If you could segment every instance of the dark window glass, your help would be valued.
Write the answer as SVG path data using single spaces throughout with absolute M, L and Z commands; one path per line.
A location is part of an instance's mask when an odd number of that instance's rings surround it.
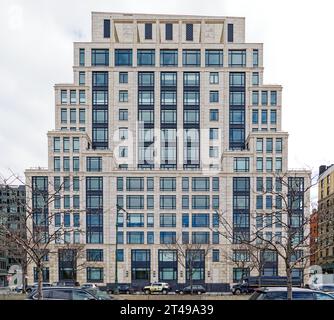
M 206 66 L 218 66 L 222 67 L 223 65 L 223 50 L 206 50 L 205 59 L 206 57 Z
M 169 23 L 167 23 L 165 29 L 165 39 L 168 40 L 173 40 L 173 24 Z
M 104 38 L 110 38 L 110 21 L 109 19 L 105 19 L 104 22 Z
M 155 50 L 148 49 L 144 49 L 140 50 L 138 48 L 137 55 L 137 62 L 138 66 L 154 66 L 155 64 Z
M 186 66 L 200 66 L 201 62 L 201 54 L 200 50 L 183 50 L 183 65 Z
M 115 52 L 115 66 L 132 66 L 132 49 L 116 49 Z
M 109 49 L 92 49 L 92 66 L 109 66 Z
M 186 40 L 189 41 L 193 41 L 193 24 L 186 24 Z
M 150 23 L 146 23 L 145 26 L 145 39 L 147 40 L 151 40 L 152 38 L 152 24 Z
M 160 65 L 163 66 L 177 66 L 178 64 L 178 50 L 176 49 L 164 49 L 160 51 Z
M 232 24 L 228 24 L 228 42 L 233 42 L 234 40 L 234 25 Z

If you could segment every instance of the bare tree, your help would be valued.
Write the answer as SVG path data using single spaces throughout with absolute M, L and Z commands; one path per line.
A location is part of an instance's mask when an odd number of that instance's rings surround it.
M 209 252 L 211 248 L 211 244 L 195 243 L 190 243 L 189 240 L 186 244 L 180 237 L 172 241 L 163 245 L 170 250 L 176 251 L 177 255 L 177 259 L 178 263 L 185 271 L 186 280 L 189 280 L 191 294 L 193 294 L 193 288 L 194 276 L 198 270 L 197 268 L 200 261 L 204 261 Z
M 49 255 L 53 253 L 52 249 L 54 244 L 64 241 L 64 237 L 72 233 L 77 229 L 71 228 L 66 228 L 63 223 L 56 227 L 55 224 L 56 217 L 58 212 L 53 210 L 53 205 L 56 201 L 60 202 L 62 198 L 61 193 L 63 185 L 55 186 L 50 183 L 47 178 L 41 177 L 34 178 L 26 184 L 17 175 L 13 174 L 7 179 L 2 179 L 1 184 L 6 185 L 9 189 L 14 183 L 25 185 L 26 191 L 25 214 L 22 219 L 22 227 L 26 233 L 23 235 L 11 229 L 9 225 L 5 223 L 0 224 L 0 236 L 8 243 L 12 243 L 23 251 L 27 258 L 27 262 L 33 263 L 36 268 L 38 283 L 37 293 L 38 299 L 42 299 L 43 270 L 48 259 Z M 68 209 L 66 212 L 77 211 L 77 210 Z

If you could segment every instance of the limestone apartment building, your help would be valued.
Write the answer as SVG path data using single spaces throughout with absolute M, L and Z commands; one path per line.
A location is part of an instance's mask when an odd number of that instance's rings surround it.
M 62 226 L 79 230 L 66 234 L 52 245 L 52 251 L 60 253 L 49 256 L 45 264 L 44 281 L 54 281 L 75 278 L 80 282 L 109 283 L 124 283 L 139 286 L 155 281 L 169 282 L 173 287 L 184 285 L 191 276 L 177 257 L 178 252 L 168 244 L 172 242 L 200 244 L 202 253 L 196 261 L 193 279 L 213 290 L 223 289 L 240 278 L 245 270 L 233 264 L 225 256 L 234 249 L 229 239 L 221 235 L 220 214 L 224 213 L 233 228 L 234 236 L 251 231 L 255 224 L 254 212 L 260 217 L 274 206 L 273 196 L 263 194 L 263 186 L 275 189 L 275 175 L 283 173 L 309 181 L 309 172 L 302 170 L 288 171 L 288 133 L 281 131 L 281 86 L 263 84 L 263 45 L 258 43 L 245 43 L 245 18 L 177 15 L 158 15 L 93 12 L 92 17 L 92 42 L 74 43 L 74 83 L 55 85 L 55 129 L 48 133 L 48 169 L 28 169 L 25 176 L 33 188 L 29 198 L 33 198 L 37 188 L 48 193 L 63 185 L 62 190 L 46 211 L 55 214 L 55 222 L 50 229 Z M 65 242 L 84 247 L 84 268 L 75 268 L 61 252 Z M 264 271 L 267 275 L 280 273 L 280 263 L 276 257 L 269 262 Z M 265 236 L 280 236 L 281 229 L 269 228 Z M 303 203 L 304 214 L 308 214 L 309 200 L 308 194 Z M 28 270 L 30 283 L 35 281 L 33 265 Z M 235 257 L 242 257 L 242 253 L 235 252 Z

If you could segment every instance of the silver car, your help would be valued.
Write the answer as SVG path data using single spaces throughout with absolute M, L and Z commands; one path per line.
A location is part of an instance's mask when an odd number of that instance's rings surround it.
M 250 300 L 287 300 L 287 287 L 266 287 L 264 288 L 260 288 L 256 289 L 249 299 Z M 293 287 L 292 290 L 292 300 L 334 300 L 334 296 L 320 291 L 302 288 L 297 288 Z

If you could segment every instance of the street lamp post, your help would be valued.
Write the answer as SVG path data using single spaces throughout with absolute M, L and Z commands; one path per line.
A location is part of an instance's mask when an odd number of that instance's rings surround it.
M 119 293 L 118 284 L 118 229 L 119 225 L 118 221 L 119 215 L 119 211 L 123 211 L 124 212 L 127 214 L 127 218 L 126 221 L 128 221 L 128 213 L 125 209 L 118 205 L 116 205 L 116 220 L 115 227 L 116 225 L 115 248 L 115 277 L 114 290 L 114 294 L 118 294 Z

